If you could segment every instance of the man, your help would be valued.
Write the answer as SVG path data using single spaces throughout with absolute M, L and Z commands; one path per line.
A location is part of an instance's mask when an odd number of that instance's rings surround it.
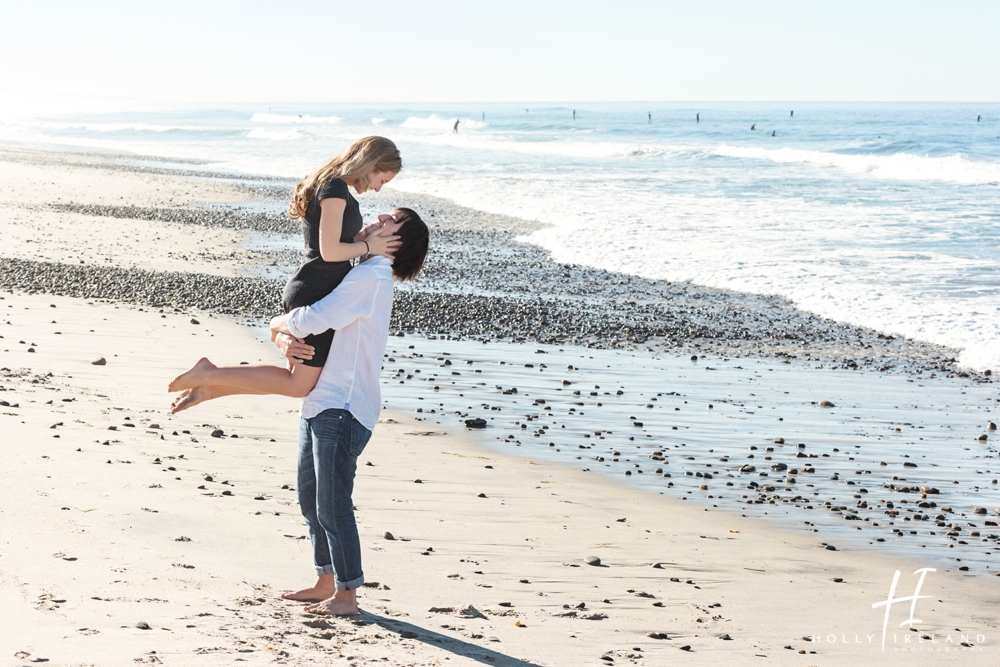
M 375 256 L 354 268 L 333 292 L 311 306 L 300 307 L 270 321 L 273 338 L 282 334 L 299 339 L 287 346 L 286 354 L 294 363 L 297 354 L 309 355 L 308 347 L 301 344 L 302 337 L 332 329 L 336 331 L 327 361 L 315 387 L 302 401 L 300 425 L 298 468 L 298 500 L 310 534 L 318 578 L 315 586 L 281 596 L 285 599 L 314 602 L 304 609 L 313 614 L 348 616 L 359 614 L 355 591 L 364 583 L 360 545 L 354 513 L 352 495 L 358 457 L 365 448 L 381 410 L 379 377 L 388 337 L 393 298 L 393 280 L 415 279 L 423 265 L 428 248 L 429 234 L 426 224 L 410 209 L 397 209 L 392 216 L 379 216 L 384 225 L 382 235 L 398 235 L 402 244 L 392 260 Z

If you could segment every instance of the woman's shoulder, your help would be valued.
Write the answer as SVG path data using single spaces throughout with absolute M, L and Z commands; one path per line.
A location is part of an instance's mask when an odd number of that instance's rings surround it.
M 351 198 L 347 183 L 342 179 L 337 177 L 326 180 L 317 190 L 316 195 L 316 201 L 322 201 L 323 199 L 334 198 L 344 199 L 349 201 Z

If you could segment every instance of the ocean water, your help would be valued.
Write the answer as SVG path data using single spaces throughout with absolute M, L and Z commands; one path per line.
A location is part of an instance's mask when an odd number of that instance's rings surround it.
M 157 157 L 204 160 L 203 169 L 300 177 L 362 135 L 377 133 L 393 138 L 402 150 L 406 168 L 391 185 L 399 190 L 439 195 L 473 208 L 549 223 L 524 239 L 550 250 L 557 261 L 748 292 L 785 295 L 803 309 L 837 320 L 957 348 L 961 364 L 975 369 L 1000 368 L 1000 104 L 815 104 L 686 103 L 682 104 L 480 105 L 251 105 L 0 119 L 0 139 L 37 145 L 119 149 Z

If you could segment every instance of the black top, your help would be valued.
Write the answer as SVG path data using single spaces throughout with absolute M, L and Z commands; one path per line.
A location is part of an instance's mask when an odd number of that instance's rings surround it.
M 305 250 L 305 260 L 287 282 L 283 296 L 283 305 L 286 312 L 297 307 L 313 304 L 333 291 L 351 269 L 351 261 L 327 262 L 322 259 L 319 246 L 319 233 L 321 213 L 320 202 L 325 199 L 334 198 L 346 200 L 340 242 L 351 243 L 354 236 L 362 229 L 363 221 L 357 200 L 350 193 L 346 181 L 336 177 L 320 186 L 310 203 L 302 225 Z

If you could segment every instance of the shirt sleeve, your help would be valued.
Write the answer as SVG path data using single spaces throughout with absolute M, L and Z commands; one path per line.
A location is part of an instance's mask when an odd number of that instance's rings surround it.
M 312 305 L 296 308 L 289 313 L 288 328 L 291 334 L 299 338 L 323 332 L 329 329 L 340 329 L 360 318 L 372 315 L 379 283 L 378 275 L 371 269 L 362 265 L 352 269 L 337 288 L 327 296 Z
M 316 201 L 320 201 L 330 198 L 334 198 L 350 200 L 350 195 L 347 183 L 343 180 L 339 178 L 331 178 L 320 186 L 315 197 Z

